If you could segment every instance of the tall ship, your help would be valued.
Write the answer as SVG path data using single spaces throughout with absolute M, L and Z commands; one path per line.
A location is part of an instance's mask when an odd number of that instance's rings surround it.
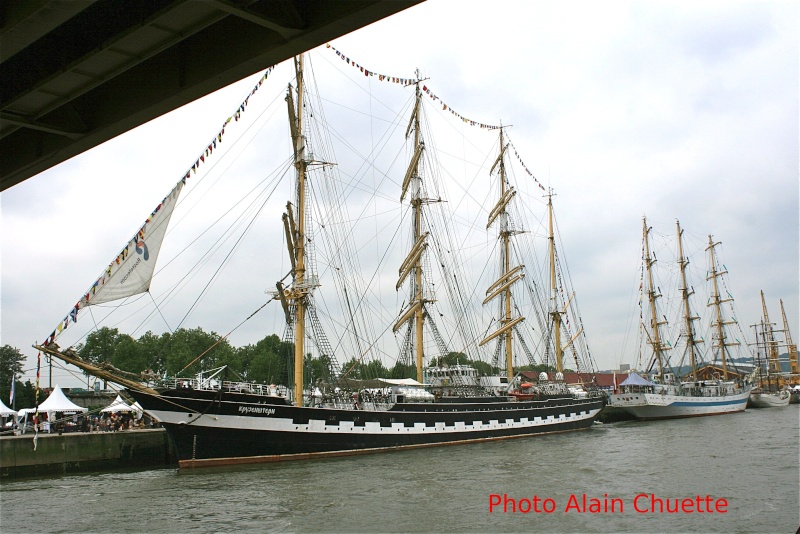
M 798 357 L 797 346 L 793 341 L 791 334 L 782 299 L 779 300 L 782 315 L 783 329 L 786 341 L 789 362 L 788 387 L 790 394 L 790 404 L 800 404 L 800 360 Z
M 791 373 L 783 373 L 781 368 L 780 355 L 780 345 L 776 330 L 770 320 L 763 291 L 760 292 L 763 314 L 760 323 L 752 325 L 756 341 L 754 380 L 756 386 L 751 391 L 748 406 L 754 408 L 770 408 L 788 406 L 792 395 L 788 386 Z M 791 369 L 797 372 L 796 349 L 791 342 L 782 301 L 781 305 L 786 333 L 786 345 L 789 350 L 790 362 L 794 364 Z M 794 360 L 790 359 L 794 354 Z
M 130 395 L 169 432 L 182 467 L 294 460 L 532 436 L 541 434 L 589 429 L 606 402 L 602 393 L 574 394 L 562 380 L 542 378 L 541 383 L 527 384 L 536 394 L 522 401 L 511 394 L 520 381 L 515 375 L 515 347 L 527 346 L 521 339 L 524 323 L 511 289 L 525 278 L 525 265 L 516 261 L 513 239 L 517 233 L 509 209 L 515 192 L 506 173 L 509 143 L 504 137 L 505 128 L 499 128 L 499 153 L 490 173 L 500 190 L 485 227 L 495 228 L 500 260 L 493 263 L 500 274 L 487 290 L 484 303 L 501 310 L 481 336 L 469 335 L 458 351 L 450 348 L 455 335 L 445 335 L 434 322 L 435 285 L 431 282 L 431 248 L 442 256 L 457 254 L 457 239 L 444 246 L 428 207 L 445 203 L 432 194 L 425 156 L 434 144 L 422 135 L 423 94 L 431 94 L 419 76 L 402 82 L 415 93 L 406 132 L 407 166 L 395 192 L 407 214 L 408 246 L 399 268 L 395 290 L 405 298 L 393 322 L 378 329 L 394 332 L 399 340 L 398 375 L 368 378 L 353 371 L 367 367 L 365 360 L 375 344 L 362 333 L 376 327 L 376 318 L 356 319 L 357 313 L 367 307 L 365 295 L 375 290 L 360 277 L 354 285 L 342 285 L 343 328 L 354 336 L 353 358 L 342 366 L 335 356 L 345 334 L 329 340 L 322 325 L 316 293 L 322 284 L 316 263 L 318 237 L 312 215 L 336 217 L 345 211 L 341 204 L 313 208 L 311 202 L 326 188 L 334 188 L 342 181 L 330 174 L 336 166 L 313 141 L 316 130 L 308 125 L 315 118 L 325 121 L 322 110 L 308 98 L 304 55 L 294 59 L 294 81 L 285 92 L 292 145 L 293 197 L 282 216 L 285 252 L 291 265 L 288 273 L 280 273 L 267 256 L 257 263 L 279 279 L 270 292 L 272 305 L 281 307 L 285 321 L 284 346 L 293 348 L 287 386 L 256 382 L 233 376 L 227 365 L 170 378 L 151 372 L 146 383 L 81 358 L 78 350 L 60 348 L 52 335 L 38 349 L 92 374 L 125 386 Z M 134 286 L 137 293 L 148 292 L 155 257 L 184 183 L 184 178 L 154 211 L 148 221 L 72 310 L 76 312 L 98 303 L 134 294 L 122 286 Z M 538 326 L 538 345 L 545 354 L 543 361 L 556 355 L 558 371 L 563 368 L 563 353 L 584 331 L 564 318 L 573 297 L 564 300 L 555 286 L 556 272 L 552 272 L 553 292 L 539 301 L 546 309 Z M 456 288 L 445 290 L 458 307 L 453 308 L 460 329 L 469 332 L 465 292 L 459 271 L 448 272 Z M 341 248 L 324 253 L 334 275 L 350 276 L 345 266 L 357 266 L 357 255 Z M 354 239 L 337 220 L 316 224 L 321 233 L 340 232 L 345 241 Z M 496 345 L 494 365 L 475 367 L 482 346 Z M 557 262 L 552 222 L 548 239 L 549 266 L 554 269 Z M 449 365 L 448 354 L 476 355 L 461 364 Z M 196 368 L 211 346 L 185 365 L 184 369 Z M 453 386 L 434 388 L 425 380 L 435 378 Z M 546 199 L 552 221 L 552 192 Z M 320 356 L 310 361 L 312 349 Z M 352 292 L 360 285 L 363 295 Z M 523 331 L 530 336 L 533 325 Z M 435 263 L 445 263 L 437 254 Z
M 620 391 L 610 396 L 610 405 L 625 410 L 639 420 L 678 418 L 724 414 L 745 411 L 751 388 L 749 381 L 733 373 L 728 366 L 732 364 L 731 349 L 738 346 L 739 342 L 727 333 L 727 327 L 737 324 L 734 318 L 725 316 L 722 304 L 732 301 L 731 297 L 722 297 L 719 280 L 727 271 L 720 268 L 715 252 L 716 244 L 709 235 L 707 251 L 709 264 L 707 280 L 711 283 L 711 295 L 709 305 L 713 310 L 711 325 L 713 340 L 714 360 L 721 363 L 722 375 L 701 378 L 697 371 L 702 361 L 701 347 L 703 340 L 698 334 L 695 324 L 700 318 L 693 310 L 689 301 L 695 291 L 687 280 L 686 271 L 690 261 L 683 251 L 683 231 L 677 221 L 678 264 L 680 268 L 681 324 L 678 343 L 671 343 L 666 330 L 668 322 L 665 315 L 660 311 L 659 300 L 662 296 L 659 287 L 654 281 L 655 256 L 651 251 L 650 237 L 651 229 L 643 218 L 643 265 L 644 273 L 640 301 L 643 305 L 642 320 L 640 330 L 651 352 L 646 378 L 634 372 L 619 385 Z M 669 355 L 671 351 L 680 347 L 684 349 L 680 362 L 688 364 L 690 371 L 682 376 L 676 372 Z

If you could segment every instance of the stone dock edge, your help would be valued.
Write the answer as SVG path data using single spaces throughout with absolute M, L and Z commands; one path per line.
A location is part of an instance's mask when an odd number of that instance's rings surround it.
M 61 475 L 86 472 L 119 470 L 148 467 L 178 467 L 177 455 L 165 429 L 143 429 L 131 431 L 54 434 L 39 434 L 34 450 L 33 434 L 0 437 L 0 480 L 6 480 L 31 477 Z

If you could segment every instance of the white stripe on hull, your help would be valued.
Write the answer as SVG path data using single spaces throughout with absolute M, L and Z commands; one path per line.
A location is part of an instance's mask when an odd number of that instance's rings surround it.
M 355 426 L 352 421 L 341 421 L 335 425 L 326 424 L 324 419 L 311 419 L 308 424 L 295 424 L 290 418 L 256 417 L 233 415 L 216 415 L 190 414 L 183 412 L 148 410 L 151 414 L 164 423 L 179 424 L 190 424 L 194 426 L 227 429 L 323 434 L 341 434 L 345 433 L 363 435 L 424 434 L 442 434 L 466 432 L 479 432 L 506 429 L 520 429 L 540 427 L 557 424 L 580 421 L 596 417 L 600 410 L 593 409 L 567 415 L 527 418 L 521 418 L 518 422 L 510 419 L 471 422 L 456 422 L 454 426 L 446 426 L 444 422 L 438 422 L 433 426 L 427 426 L 423 423 L 415 423 L 413 427 L 405 426 L 401 423 L 393 423 L 390 427 L 382 426 L 376 422 L 365 422 L 363 426 Z

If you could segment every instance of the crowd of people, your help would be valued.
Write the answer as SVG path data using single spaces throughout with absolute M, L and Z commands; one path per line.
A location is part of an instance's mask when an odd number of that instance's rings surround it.
M 60 434 L 81 432 L 85 433 L 92 432 L 109 432 L 126 431 L 151 428 L 155 428 L 159 426 L 155 420 L 146 415 L 141 415 L 131 412 L 68 415 L 59 419 L 54 419 L 51 423 L 48 419 L 47 413 L 40 413 L 38 421 L 34 416 L 26 420 L 15 421 L 11 420 L 7 424 L 15 435 L 24 434 L 37 430 L 42 433 L 56 433 Z
M 105 413 L 103 417 L 95 416 L 85 416 L 84 419 L 88 419 L 87 423 L 89 432 L 107 432 L 153 428 L 155 423 L 149 416 L 150 425 L 146 424 L 144 415 L 138 419 L 127 414 L 122 414 L 112 413 L 111 415 Z

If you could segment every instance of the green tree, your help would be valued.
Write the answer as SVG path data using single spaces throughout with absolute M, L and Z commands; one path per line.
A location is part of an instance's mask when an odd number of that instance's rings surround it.
M 324 382 L 330 382 L 333 377 L 333 374 L 331 366 L 331 358 L 327 355 L 321 355 L 317 358 L 313 358 L 310 354 L 307 353 L 304 364 L 304 385 L 321 380 Z
M 556 370 L 554 366 L 545 364 L 537 364 L 535 365 L 527 365 L 517 368 L 517 371 L 534 372 L 538 373 L 545 372 L 555 372 Z
M 498 369 L 492 366 L 488 363 L 483 361 L 477 360 L 470 360 L 469 365 L 476 369 L 479 376 L 490 376 L 498 374 Z
M 398 362 L 393 366 L 389 372 L 389 377 L 395 379 L 411 378 L 416 379 L 417 376 L 416 367 L 415 365 L 405 364 Z
M 10 381 L 12 376 L 16 376 L 22 373 L 23 367 L 22 363 L 25 357 L 18 349 L 9 345 L 3 345 L 0 349 L 0 387 L 6 386 L 6 392 L 10 386 Z M 4 391 L 0 389 L 0 392 Z
M 168 374 L 187 376 L 205 369 L 209 369 L 223 365 L 228 365 L 236 362 L 235 351 L 226 339 L 219 342 L 219 337 L 215 332 L 208 333 L 199 328 L 191 329 L 179 329 L 171 335 L 165 350 L 166 354 L 165 367 Z M 233 369 L 233 371 L 240 373 L 240 369 Z
M 36 399 L 35 392 L 35 384 L 28 380 L 24 384 L 19 381 L 16 382 L 14 409 L 34 407 Z M 39 404 L 45 401 L 49 395 L 40 390 L 38 398 Z
M 237 357 L 242 368 L 242 374 L 245 379 L 263 383 L 282 384 L 289 385 L 288 365 L 290 356 L 293 356 L 294 347 L 292 343 L 282 342 L 277 335 L 270 335 L 261 340 L 254 345 L 248 345 L 237 350 Z
M 115 328 L 104 327 L 92 332 L 88 335 L 86 341 L 79 351 L 79 355 L 82 359 L 94 364 L 99 364 L 105 362 L 111 363 L 116 347 L 119 342 L 120 332 Z
M 139 373 L 149 367 L 149 362 L 135 339 L 125 333 L 118 336 L 111 359 L 111 363 L 119 369 L 130 372 Z
M 22 384 L 18 379 L 23 370 L 23 361 L 25 357 L 18 349 L 9 345 L 3 345 L 0 349 L 0 398 L 6 403 L 10 403 L 10 392 L 12 384 L 12 379 L 15 383 L 15 394 L 17 406 L 28 407 L 21 403 L 20 391 Z
M 86 361 L 97 365 L 106 362 L 121 370 L 133 373 L 139 373 L 151 367 L 150 356 L 142 348 L 138 341 L 127 334 L 120 333 L 116 328 L 103 327 L 89 334 L 85 343 L 79 349 L 79 356 Z
M 351 379 L 361 379 L 361 363 L 356 358 L 352 358 L 343 364 L 342 371 L 346 378 Z
M 363 365 L 362 370 L 362 377 L 366 379 L 384 378 L 389 376 L 389 371 L 380 360 L 373 360 Z
M 159 336 L 148 330 L 146 333 L 139 337 L 137 341 L 138 349 L 142 362 L 146 365 L 145 369 L 149 369 L 159 376 L 164 372 L 166 359 L 165 350 L 169 340 L 170 334 L 168 333 Z

